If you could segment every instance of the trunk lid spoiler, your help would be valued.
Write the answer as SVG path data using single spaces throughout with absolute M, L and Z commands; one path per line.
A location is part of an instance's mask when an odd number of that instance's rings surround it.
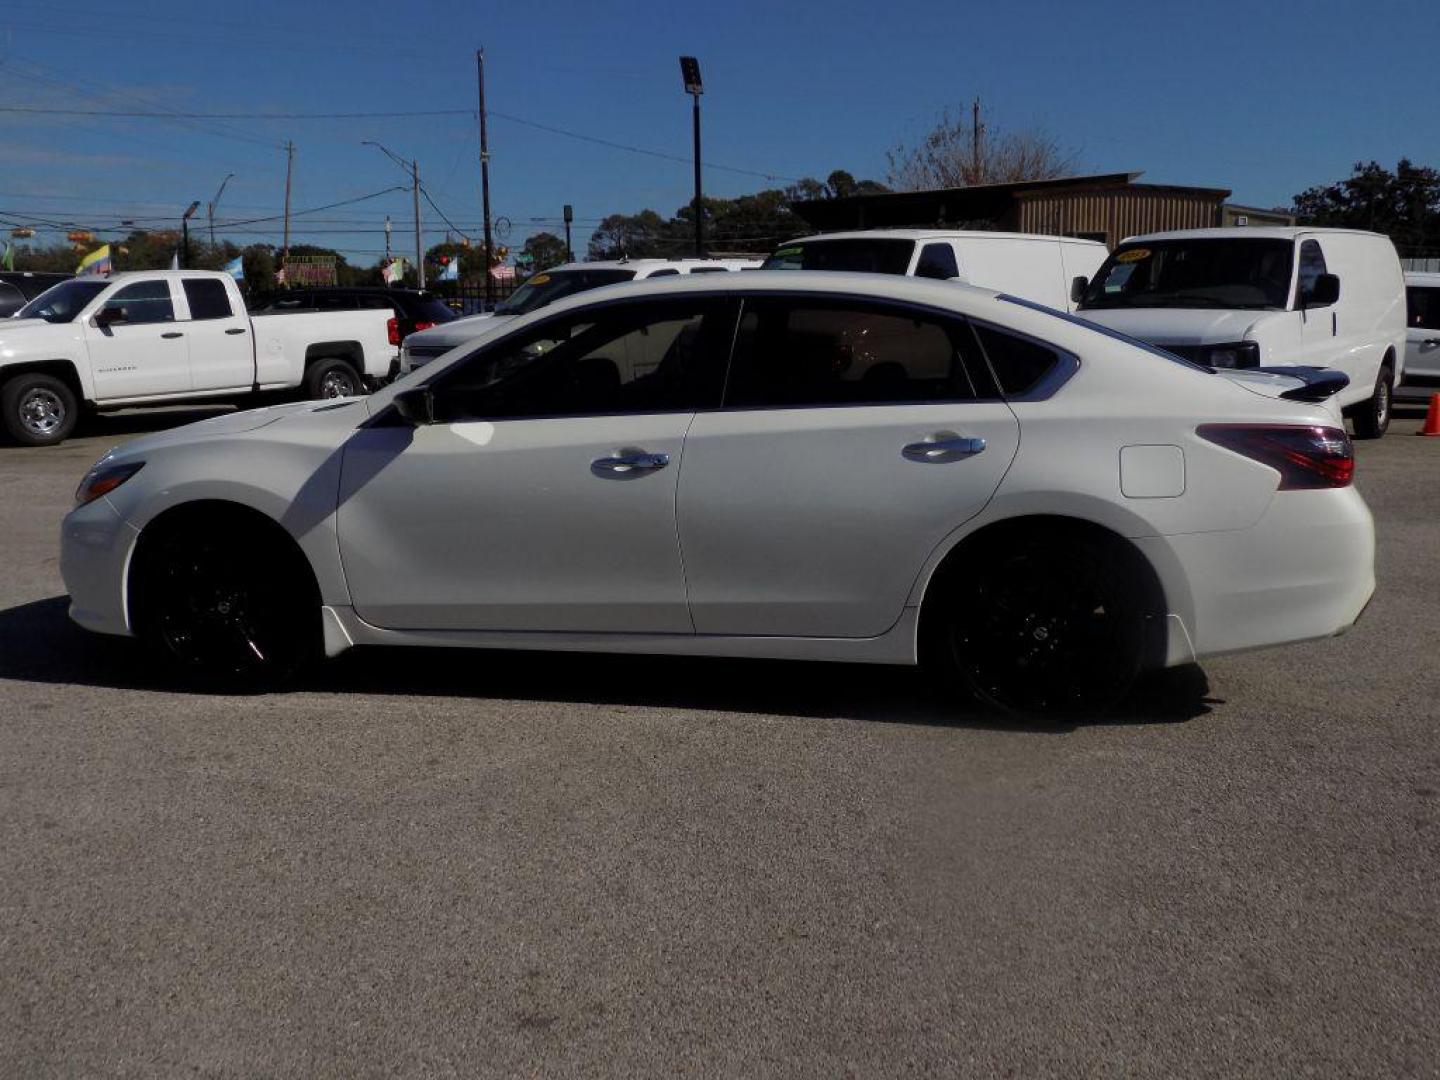
M 1276 366 L 1244 369 L 1213 369 L 1216 373 L 1261 396 L 1310 403 L 1324 402 L 1348 386 L 1350 381 L 1347 375 L 1334 369 L 1306 366 Z

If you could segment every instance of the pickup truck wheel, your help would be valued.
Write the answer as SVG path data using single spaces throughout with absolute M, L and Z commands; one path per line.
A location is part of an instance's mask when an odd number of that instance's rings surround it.
M 314 400 L 359 396 L 363 389 L 361 378 L 353 366 L 343 359 L 332 358 L 316 361 L 306 374 L 305 385 L 307 397 Z
M 1374 439 L 1382 437 L 1387 431 L 1391 418 L 1393 391 L 1393 371 L 1387 363 L 1381 368 L 1372 397 L 1357 405 L 1352 417 L 1355 436 L 1360 439 Z
M 22 445 L 39 446 L 59 444 L 72 433 L 77 420 L 78 404 L 72 389 L 57 377 L 41 373 L 16 375 L 6 383 L 0 395 L 0 408 L 3 412 L 4 429 L 11 438 Z

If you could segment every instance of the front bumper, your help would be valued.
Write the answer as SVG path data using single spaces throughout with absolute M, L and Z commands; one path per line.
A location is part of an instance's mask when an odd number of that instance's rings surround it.
M 79 625 L 95 632 L 128 636 L 132 634 L 126 608 L 125 584 L 139 531 L 123 520 L 107 498 L 103 497 L 71 512 L 63 521 L 61 532 L 60 570 L 71 600 L 70 616 Z

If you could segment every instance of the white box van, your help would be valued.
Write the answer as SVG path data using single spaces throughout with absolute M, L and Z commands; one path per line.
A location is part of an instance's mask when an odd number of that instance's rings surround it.
M 1440 273 L 1406 272 L 1404 276 L 1407 301 L 1406 343 L 1403 370 L 1405 389 L 1427 398 L 1440 390 Z
M 791 269 L 869 272 L 953 280 L 1014 295 L 1064 311 L 1073 311 L 1077 279 L 1089 280 L 1105 260 L 1108 250 L 1096 241 L 1044 235 L 976 231 L 885 229 L 815 235 L 782 244 L 765 262 L 762 269 Z
M 1233 227 L 1166 232 L 1128 238 L 1117 247 L 1085 290 L 1077 312 L 1081 317 L 1162 347 L 1203 365 L 1223 368 L 1326 367 L 1345 373 L 1350 383 L 1334 400 L 1353 421 L 1357 438 L 1379 438 L 1388 426 L 1394 388 L 1403 376 L 1405 361 L 1405 290 L 1397 253 L 1387 236 L 1364 231 L 1294 227 Z

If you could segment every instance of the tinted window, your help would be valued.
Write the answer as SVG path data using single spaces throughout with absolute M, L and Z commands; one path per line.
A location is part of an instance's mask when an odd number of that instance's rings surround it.
M 679 270 L 672 268 L 667 268 L 654 271 L 649 277 L 654 278 L 665 276 L 675 276 L 679 274 Z
M 975 324 L 975 331 L 1004 394 L 1011 396 L 1023 395 L 1035 387 L 1059 362 L 1059 356 L 1055 350 L 1031 339 L 1015 335 L 981 324 Z
M 1408 326 L 1426 329 L 1440 329 L 1440 287 L 1408 287 L 1407 292 Z
M 25 304 L 25 299 L 20 290 L 6 283 L 0 282 L 0 316 L 7 316 L 19 310 Z
M 583 269 L 543 272 L 532 277 L 505 301 L 497 306 L 496 313 L 509 315 L 522 314 L 535 310 L 566 296 L 633 279 L 637 272 L 633 270 L 604 268 L 591 270 Z
M 1298 295 L 1302 300 L 1310 295 L 1313 291 L 1316 279 L 1321 275 L 1327 273 L 1325 260 L 1319 243 L 1314 239 L 1303 241 L 1300 251 Z
M 960 352 L 969 332 L 963 323 L 889 307 L 851 302 L 803 301 L 762 298 L 746 301 L 725 396 L 726 407 L 807 407 L 874 403 L 970 400 L 977 396 Z
M 437 412 L 443 419 L 503 419 L 643 412 L 685 411 L 717 405 L 724 379 L 725 356 L 734 323 L 734 304 L 727 300 L 698 299 L 660 303 L 626 304 L 576 313 L 544 323 L 524 334 L 484 348 L 441 377 L 434 386 Z
M 71 321 L 101 292 L 110 286 L 110 282 L 103 278 L 74 279 L 65 281 L 40 294 L 17 313 L 20 318 L 41 318 L 53 323 L 62 323 Z
M 233 314 L 228 293 L 223 282 L 212 279 L 183 279 L 183 286 L 193 320 L 201 320 L 229 318 Z
M 941 280 L 949 280 L 959 276 L 959 271 L 952 246 L 944 243 L 926 244 L 922 250 L 914 276 Z
M 783 245 L 763 264 L 762 269 L 795 269 L 884 273 L 902 275 L 906 273 L 915 247 L 914 241 L 890 238 L 868 239 L 817 240 Z
M 1288 302 L 1292 264 L 1292 244 L 1289 240 L 1245 238 L 1237 237 L 1139 241 L 1121 246 L 1106 260 L 1085 292 L 1080 309 L 1139 308 L 1191 308 L 1248 309 L 1285 308 Z
M 174 321 L 174 312 L 170 294 L 168 281 L 162 279 L 140 282 L 126 286 L 104 302 L 103 309 L 124 309 L 124 323 L 134 325 Z

